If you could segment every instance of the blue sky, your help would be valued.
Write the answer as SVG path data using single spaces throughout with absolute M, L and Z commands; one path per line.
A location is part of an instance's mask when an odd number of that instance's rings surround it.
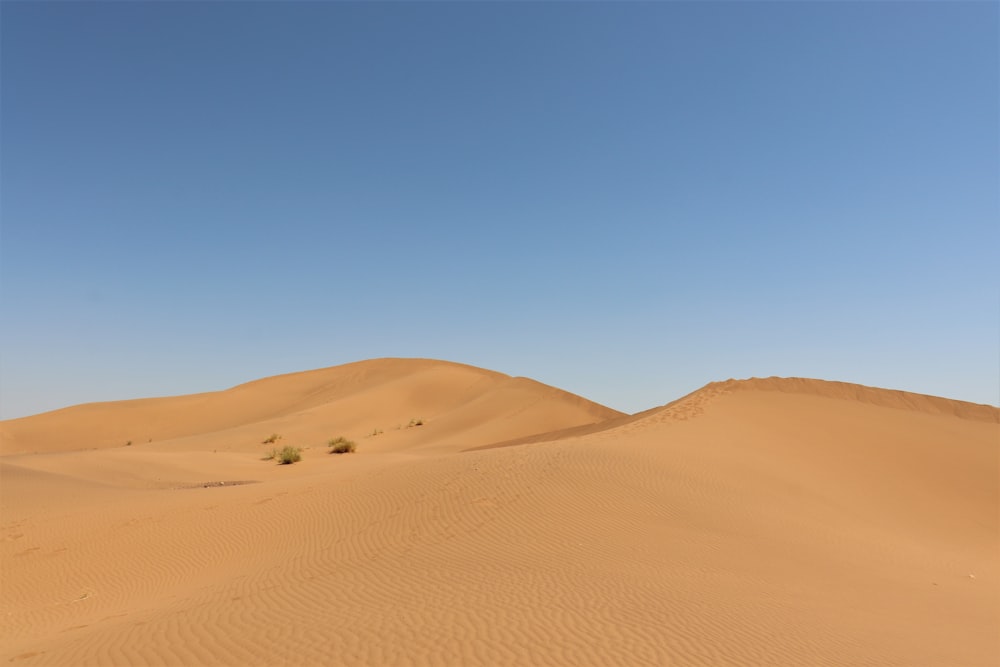
M 265 376 L 385 356 L 444 358 L 535 378 L 631 413 L 667 402 L 708 382 L 733 377 L 792 375 L 847 381 L 995 404 L 1000 402 L 1000 168 L 997 3 L 103 3 L 3 3 L 0 9 L 0 160 L 0 417 L 9 418 L 83 402 L 216 390 Z

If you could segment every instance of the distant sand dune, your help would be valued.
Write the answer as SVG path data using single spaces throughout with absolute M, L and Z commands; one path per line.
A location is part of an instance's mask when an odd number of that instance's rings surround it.
M 728 391 L 775 391 L 808 394 L 861 402 L 880 406 L 932 414 L 951 415 L 965 419 L 1000 423 L 1000 409 L 993 406 L 972 403 L 903 391 L 875 388 L 850 383 L 798 378 L 784 378 L 773 377 L 744 380 L 730 380 L 722 383 Z
M 222 393 L 154 400 L 182 419 L 175 436 L 125 447 L 118 441 L 157 415 L 151 405 L 101 404 L 0 423 L 19 437 L 0 460 L 0 562 L 2 569 L 0 660 L 19 665 L 409 665 L 991 665 L 1000 663 L 1000 573 L 999 410 L 945 399 L 830 382 L 775 378 L 714 383 L 672 403 L 629 417 L 533 381 L 453 364 L 420 360 L 379 360 L 249 383 Z M 279 424 L 286 441 L 310 444 L 301 463 L 284 467 L 260 460 L 260 440 Z M 329 457 L 321 442 L 336 427 L 359 439 L 359 454 Z M 74 413 L 82 421 L 77 442 L 108 442 L 96 450 L 70 451 L 57 429 L 72 429 Z M 123 405 L 121 421 L 102 433 L 95 422 Z M 423 417 L 425 426 L 406 428 L 410 417 Z
M 977 404 L 902 391 L 876 388 L 841 382 L 799 378 L 770 377 L 714 382 L 670 403 L 632 415 L 622 415 L 591 424 L 585 424 L 471 448 L 469 451 L 549 441 L 599 432 L 650 419 L 654 421 L 685 420 L 703 413 L 704 406 L 719 396 L 736 391 L 775 391 L 805 394 L 872 404 L 879 406 L 932 414 L 949 415 L 971 420 L 1000 423 L 1000 409 L 987 405 Z
M 309 429 L 320 425 L 359 437 L 378 428 L 386 432 L 417 418 L 436 421 L 443 415 L 454 422 L 447 435 L 458 437 L 464 423 L 469 429 L 481 429 L 485 421 L 496 419 L 504 422 L 499 432 L 512 437 L 605 419 L 622 414 L 555 388 L 523 378 L 516 378 L 466 365 L 422 359 L 379 359 L 312 371 L 283 375 L 251 382 L 223 391 L 183 396 L 87 404 L 0 423 L 0 454 L 67 451 L 119 447 L 130 441 L 136 444 L 210 435 L 214 438 L 229 430 L 235 438 L 266 438 L 270 429 L 297 428 Z

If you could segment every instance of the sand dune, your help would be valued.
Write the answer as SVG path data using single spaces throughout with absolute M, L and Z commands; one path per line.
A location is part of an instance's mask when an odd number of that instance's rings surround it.
M 513 437 L 607 419 L 620 413 L 569 393 L 523 378 L 516 378 L 466 365 L 423 359 L 379 359 L 312 371 L 284 375 L 251 382 L 223 391 L 183 396 L 88 404 L 28 417 L 0 422 L 0 454 L 53 452 L 120 447 L 131 441 L 135 444 L 195 438 L 197 448 L 207 439 L 229 448 L 256 443 L 275 430 L 286 436 L 308 440 L 333 432 L 360 438 L 379 429 L 384 433 L 404 427 L 414 418 L 435 426 L 433 440 L 463 438 L 462 430 L 481 431 L 491 421 L 486 440 L 496 435 Z M 465 442 L 483 444 L 473 434 Z
M 1000 410 L 932 397 L 814 380 L 772 378 L 714 383 L 671 404 L 629 417 L 532 381 L 453 364 L 419 360 L 380 360 L 259 381 L 214 394 L 85 406 L 3 423 L 0 475 L 2 585 L 0 659 L 23 665 L 171 664 L 520 665 L 991 665 L 1000 663 L 1000 521 Z M 273 430 L 310 447 L 293 467 L 261 461 L 259 439 Z M 335 430 L 359 439 L 359 454 L 327 455 L 321 439 Z M 406 428 L 411 417 L 424 417 L 425 426 Z

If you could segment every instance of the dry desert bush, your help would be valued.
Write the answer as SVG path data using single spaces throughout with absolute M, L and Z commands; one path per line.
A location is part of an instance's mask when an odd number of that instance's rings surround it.
M 338 454 L 349 453 L 354 453 L 356 450 L 356 445 L 354 442 L 347 439 L 342 436 L 336 438 L 329 441 L 328 445 L 330 448 L 330 453 Z
M 301 460 L 301 452 L 300 448 L 285 446 L 281 451 L 276 454 L 280 464 L 285 465 L 291 464 Z

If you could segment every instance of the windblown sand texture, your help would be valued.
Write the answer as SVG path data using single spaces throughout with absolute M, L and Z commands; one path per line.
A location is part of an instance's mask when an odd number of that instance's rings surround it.
M 920 395 L 816 380 L 776 379 L 717 382 L 661 408 L 629 416 L 530 380 L 442 361 L 386 359 L 270 378 L 210 394 L 85 405 L 0 423 L 0 661 L 17 665 L 964 665 L 1000 665 L 1000 409 Z M 284 467 L 262 459 L 270 433 L 304 449 L 302 462 Z M 331 456 L 323 443 L 340 434 L 358 442 L 357 454 Z

